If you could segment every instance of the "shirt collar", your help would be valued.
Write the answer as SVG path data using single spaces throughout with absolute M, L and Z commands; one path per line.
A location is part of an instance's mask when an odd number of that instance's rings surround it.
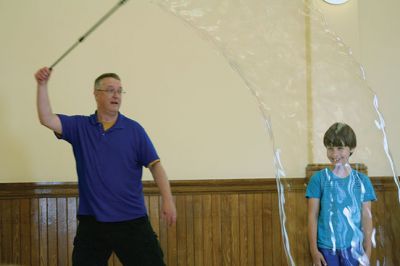
M 118 115 L 117 120 L 113 127 L 114 128 L 124 128 L 125 126 L 124 124 L 125 116 L 118 112 Z M 97 118 L 97 111 L 95 111 L 95 113 L 91 115 L 90 115 L 89 119 L 91 124 L 94 125 L 96 125 L 100 123 Z

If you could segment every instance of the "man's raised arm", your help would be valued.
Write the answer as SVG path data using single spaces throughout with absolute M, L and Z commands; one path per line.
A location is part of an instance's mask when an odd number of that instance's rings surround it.
M 62 127 L 61 122 L 58 116 L 52 112 L 50 101 L 48 95 L 48 83 L 51 73 L 50 69 L 46 67 L 40 69 L 35 73 L 35 77 L 37 84 L 37 108 L 39 120 L 41 124 L 47 127 L 52 130 L 58 134 L 62 135 Z

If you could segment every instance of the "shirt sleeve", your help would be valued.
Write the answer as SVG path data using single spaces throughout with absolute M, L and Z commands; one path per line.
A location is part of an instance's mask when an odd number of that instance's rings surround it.
M 55 134 L 58 139 L 61 139 L 66 141 L 70 143 L 73 143 L 77 138 L 77 131 L 78 117 L 76 116 L 70 116 L 59 114 L 57 114 L 61 122 L 62 128 L 62 133 L 61 135 L 56 133 Z
M 377 199 L 374 189 L 370 180 L 368 176 L 364 175 L 366 176 L 363 176 L 363 184 L 365 189 L 365 193 L 363 198 L 363 202 L 372 201 L 378 200 Z
M 320 172 L 316 172 L 311 178 L 307 186 L 305 198 L 321 198 L 321 192 L 322 194 L 321 187 L 321 179 Z
M 147 134 L 143 127 L 140 126 L 139 133 L 139 141 L 140 141 L 139 145 L 138 154 L 138 159 L 141 165 L 148 167 L 152 162 L 160 159 L 154 146 L 150 138 Z

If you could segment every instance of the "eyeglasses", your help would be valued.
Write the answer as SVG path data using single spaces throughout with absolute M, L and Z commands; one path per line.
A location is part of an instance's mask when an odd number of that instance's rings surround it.
M 121 95 L 127 93 L 124 90 L 120 89 L 114 90 L 116 89 L 107 88 L 109 89 L 95 89 L 98 91 L 103 91 L 107 93 L 109 96 L 110 94 L 110 96 L 115 94 L 116 93 L 117 95 Z

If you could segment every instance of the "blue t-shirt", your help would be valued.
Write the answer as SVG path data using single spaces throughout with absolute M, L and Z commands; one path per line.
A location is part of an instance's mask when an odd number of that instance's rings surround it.
M 62 125 L 62 136 L 58 136 L 72 145 L 75 158 L 78 177 L 79 191 L 79 202 L 78 215 L 93 215 L 98 221 L 107 222 L 126 221 L 147 215 L 144 199 L 142 181 L 142 169 L 159 158 L 151 141 L 143 128 L 139 123 L 119 114 L 116 123 L 108 130 L 104 131 L 102 124 L 97 121 L 97 116 L 94 114 L 90 116 L 74 116 L 58 115 Z
M 361 244 L 363 240 L 363 234 L 361 230 L 362 210 L 362 203 L 376 200 L 375 192 L 369 179 L 366 175 L 354 170 L 352 170 L 349 176 L 342 178 L 335 175 L 330 169 L 327 168 L 315 173 L 312 177 L 307 187 L 306 194 L 306 198 L 316 198 L 320 199 L 320 210 L 318 219 L 317 240 L 317 246 L 321 248 L 338 249 L 344 249 L 352 246 L 352 241 L 356 246 Z

